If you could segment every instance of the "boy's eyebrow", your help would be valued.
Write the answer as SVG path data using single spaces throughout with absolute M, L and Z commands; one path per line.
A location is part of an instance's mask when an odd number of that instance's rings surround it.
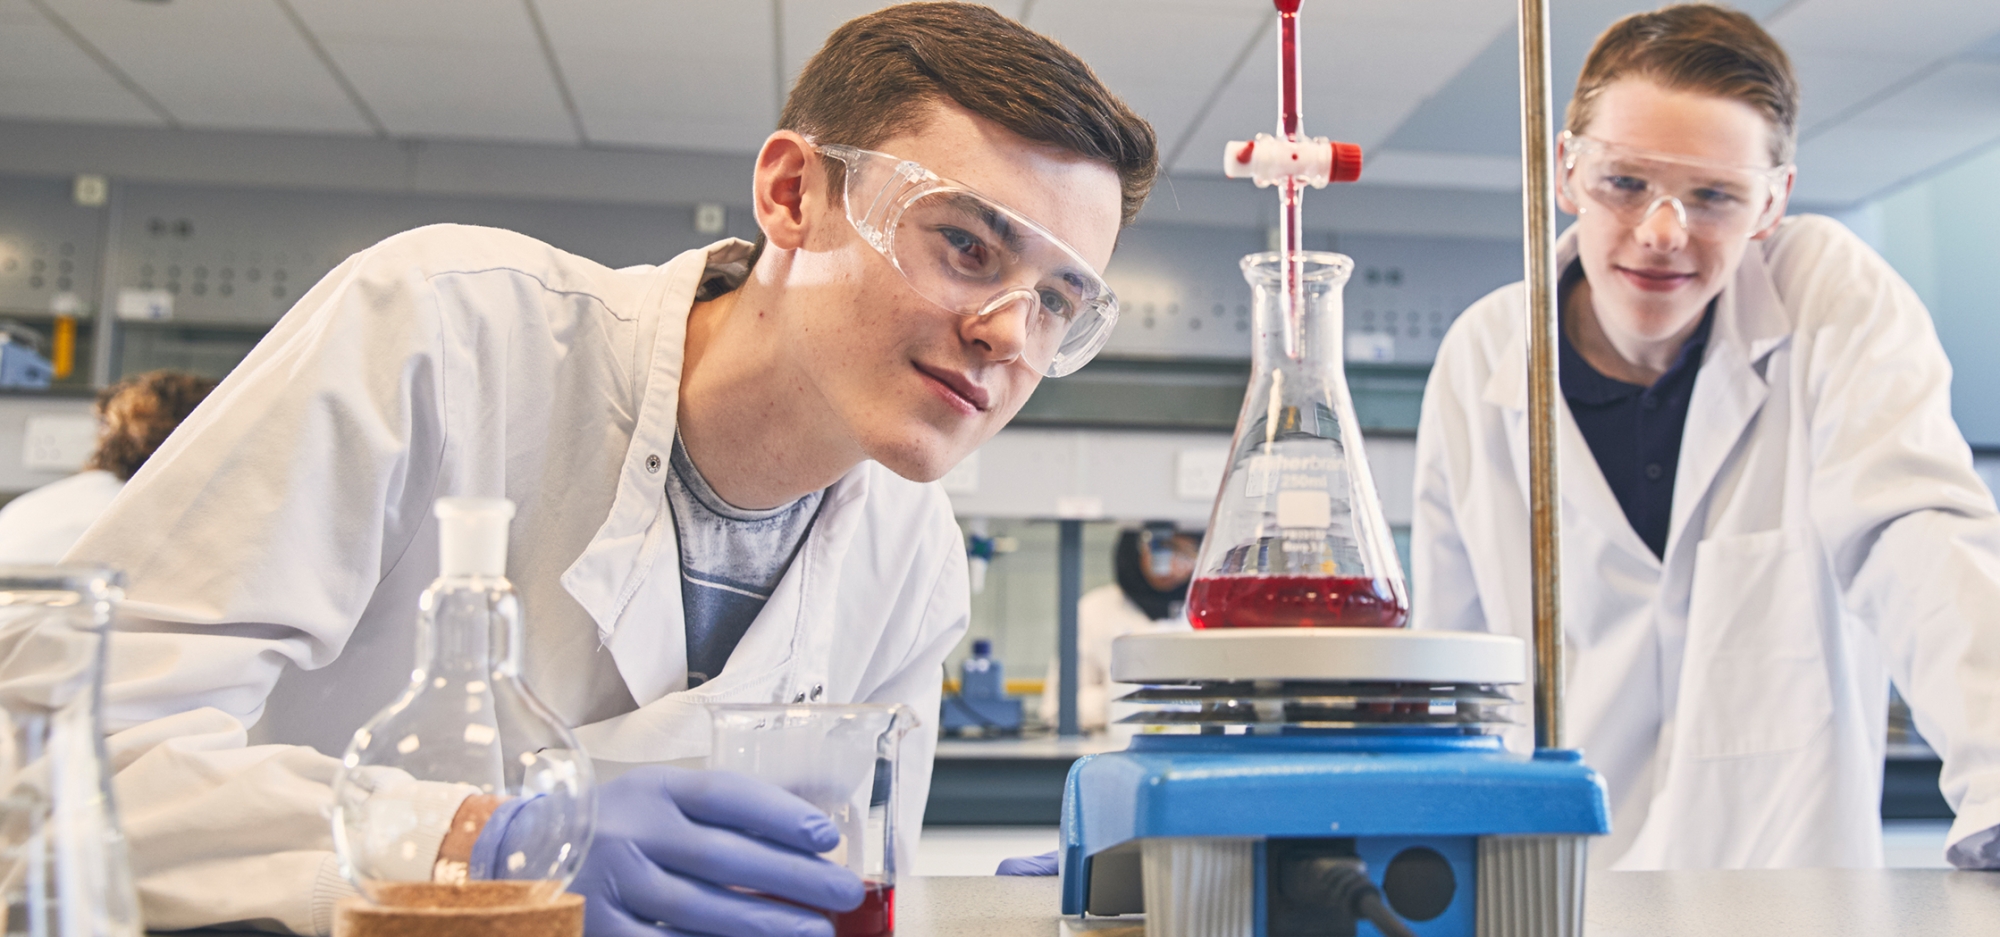
M 1017 254 L 1022 253 L 1023 245 L 1022 238 L 1009 219 L 984 200 L 964 193 L 954 193 L 948 196 L 949 204 L 960 211 L 977 219 L 998 237 L 1010 252 Z

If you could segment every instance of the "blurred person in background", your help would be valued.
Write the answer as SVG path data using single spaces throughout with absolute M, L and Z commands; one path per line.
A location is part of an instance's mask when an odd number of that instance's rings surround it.
M 97 444 L 83 471 L 23 494 L 0 509 L 0 564 L 50 564 L 58 562 L 169 435 L 200 404 L 217 382 L 194 374 L 171 370 L 155 370 L 126 378 L 100 391 L 93 407 L 100 426 Z
M 1135 686 L 1112 683 L 1109 670 L 1112 641 L 1123 635 L 1153 631 L 1190 630 L 1185 611 L 1185 599 L 1199 545 L 1199 534 L 1177 531 L 1172 522 L 1155 522 L 1122 531 L 1114 549 L 1115 582 L 1086 592 L 1078 601 L 1078 717 L 1081 730 L 1104 731 L 1111 723 L 1112 702 Z M 1051 661 L 1040 707 L 1044 721 L 1055 724 L 1059 705 L 1059 662 Z

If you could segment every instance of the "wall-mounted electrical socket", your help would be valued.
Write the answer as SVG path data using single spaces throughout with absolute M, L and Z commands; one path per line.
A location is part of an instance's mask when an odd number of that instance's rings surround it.
M 73 179 L 72 196 L 75 204 L 82 207 L 103 207 L 108 201 L 108 181 L 105 176 L 96 174 L 79 174 Z
M 697 233 L 708 235 L 718 235 L 724 231 L 726 224 L 726 210 L 723 205 L 715 203 L 701 203 L 694 208 L 694 226 Z

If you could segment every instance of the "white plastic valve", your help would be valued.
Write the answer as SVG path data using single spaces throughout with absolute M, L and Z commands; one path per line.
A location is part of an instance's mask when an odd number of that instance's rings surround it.
M 436 500 L 434 511 L 440 522 L 440 575 L 445 576 L 504 576 L 508 541 L 508 526 L 515 513 L 515 504 L 506 498 L 443 497 Z
M 1336 142 L 1322 136 L 1298 141 L 1283 140 L 1266 133 L 1259 133 L 1252 141 L 1231 141 L 1225 147 L 1224 162 L 1225 175 L 1230 178 L 1251 178 L 1258 187 L 1267 187 L 1291 178 L 1315 188 L 1322 188 L 1330 182 L 1349 182 L 1359 177 L 1362 153 L 1357 145 Z

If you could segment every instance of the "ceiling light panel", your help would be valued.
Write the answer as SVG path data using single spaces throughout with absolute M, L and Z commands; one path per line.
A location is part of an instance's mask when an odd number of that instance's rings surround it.
M 276 3 L 233 0 L 183 0 L 162 4 L 114 0 L 44 0 L 56 12 L 187 127 L 319 132 L 371 133 L 371 128 Z
M 542 0 L 538 6 L 590 137 L 594 143 L 717 152 L 754 152 L 775 125 L 772 4 L 767 0 L 739 0 L 735 2 L 663 3 L 652 0 Z
M 160 125 L 163 121 L 25 0 L 0 0 L 0 118 L 32 119 Z
M 580 142 L 560 96 L 558 85 L 522 0 L 303 0 L 289 0 L 335 65 L 392 137 L 462 138 L 575 144 Z

